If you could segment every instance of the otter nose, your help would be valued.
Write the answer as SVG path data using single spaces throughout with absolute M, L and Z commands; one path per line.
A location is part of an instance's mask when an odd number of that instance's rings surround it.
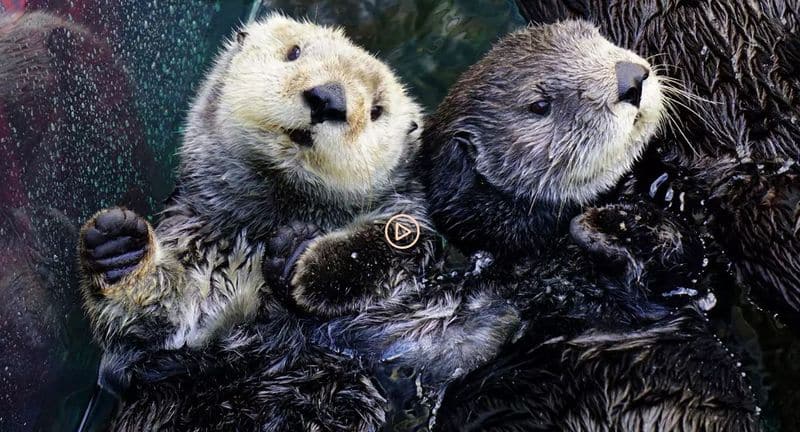
M 616 65 L 616 73 L 618 84 L 618 88 L 619 102 L 627 102 L 639 108 L 641 99 L 643 83 L 649 76 L 649 71 L 645 66 L 630 62 L 618 62 Z
M 346 110 L 346 100 L 344 88 L 339 83 L 327 83 L 307 90 L 303 92 L 303 98 L 311 110 L 311 123 L 315 124 L 327 121 L 338 121 L 345 122 L 347 113 Z

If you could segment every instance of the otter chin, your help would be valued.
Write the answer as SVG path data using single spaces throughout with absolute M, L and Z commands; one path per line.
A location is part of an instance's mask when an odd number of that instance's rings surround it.
M 532 31 L 526 29 L 513 33 L 497 43 L 485 57 L 470 68 L 454 86 L 431 120 L 424 134 L 425 156 L 421 162 L 426 183 L 442 185 L 429 188 L 431 215 L 446 234 L 452 234 L 459 246 L 473 250 L 503 244 L 510 253 L 527 247 L 528 238 L 539 238 L 563 222 L 581 206 L 590 203 L 615 185 L 641 155 L 647 143 L 659 129 L 665 117 L 664 99 L 658 75 L 645 59 L 606 40 L 593 25 L 579 21 L 570 21 Z M 466 200 L 480 208 L 500 205 L 503 211 L 488 210 L 479 215 L 459 210 Z M 506 217 L 509 211 L 519 217 Z

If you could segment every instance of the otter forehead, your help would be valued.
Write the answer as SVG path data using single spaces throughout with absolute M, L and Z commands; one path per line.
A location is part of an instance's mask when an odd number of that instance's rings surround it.
M 613 104 L 617 100 L 615 68 L 618 62 L 635 62 L 647 65 L 638 55 L 613 44 L 603 37 L 597 28 L 583 21 L 566 21 L 560 23 L 539 27 L 531 27 L 514 32 L 496 44 L 483 60 L 486 65 L 508 65 L 504 67 L 485 67 L 481 70 L 495 82 L 511 84 L 521 92 L 528 90 L 544 93 L 560 92 L 576 94 L 584 102 L 601 106 Z
M 296 21 L 279 15 L 274 15 L 250 25 L 243 29 L 247 36 L 235 61 L 239 63 L 261 64 L 269 62 L 283 64 L 288 50 L 295 46 L 299 47 L 304 57 L 316 59 L 321 63 L 313 70 L 317 73 L 321 72 L 365 86 L 374 91 L 391 90 L 394 85 L 398 85 L 390 69 L 382 62 L 349 40 L 341 28 L 322 26 L 307 22 Z M 301 71 L 293 78 L 298 88 L 303 81 L 315 80 L 315 77 Z M 284 92 L 290 92 L 291 88 L 284 87 Z

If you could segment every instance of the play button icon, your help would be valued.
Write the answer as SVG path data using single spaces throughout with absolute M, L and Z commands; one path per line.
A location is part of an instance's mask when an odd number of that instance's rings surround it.
M 384 230 L 385 237 L 388 243 L 394 248 L 402 250 L 413 247 L 418 242 L 420 235 L 420 226 L 416 219 L 411 216 L 404 214 L 399 214 L 392 217 L 386 224 Z

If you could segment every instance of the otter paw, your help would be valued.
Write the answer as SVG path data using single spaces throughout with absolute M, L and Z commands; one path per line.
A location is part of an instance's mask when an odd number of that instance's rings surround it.
M 306 250 L 313 240 L 321 235 L 322 231 L 315 225 L 296 221 L 278 228 L 268 242 L 262 266 L 263 277 L 267 283 L 279 296 L 284 298 L 288 296 L 289 282 L 294 267 L 302 254 Z
M 391 260 L 398 258 L 384 244 L 382 239 L 373 238 L 366 232 L 345 234 L 337 233 L 323 237 L 313 242 L 302 255 L 295 266 L 290 285 L 290 300 L 301 310 L 318 316 L 333 317 L 357 311 L 372 300 L 384 296 L 384 283 L 389 277 L 389 272 L 398 265 Z
M 597 257 L 604 257 L 611 262 L 632 259 L 646 261 L 655 260 L 666 267 L 677 264 L 687 259 L 695 258 L 696 253 L 702 255 L 702 248 L 699 242 L 680 221 L 669 218 L 664 212 L 647 205 L 614 204 L 598 208 L 591 208 L 574 219 L 571 224 L 571 233 L 574 239 L 583 249 Z
M 646 272 L 650 291 L 659 292 L 671 290 L 675 286 L 690 286 L 691 281 L 698 278 L 702 271 L 703 261 L 703 247 L 697 235 L 693 235 L 683 223 L 668 217 L 667 213 L 646 205 L 617 204 L 598 208 L 591 208 L 574 219 L 571 224 L 571 233 L 575 242 L 606 269 L 637 273 Z
M 102 276 L 107 283 L 114 284 L 133 271 L 140 263 L 148 251 L 149 245 L 149 230 L 147 221 L 130 210 L 119 208 L 113 208 L 100 213 L 87 223 L 82 231 L 81 240 L 82 257 L 87 271 Z

